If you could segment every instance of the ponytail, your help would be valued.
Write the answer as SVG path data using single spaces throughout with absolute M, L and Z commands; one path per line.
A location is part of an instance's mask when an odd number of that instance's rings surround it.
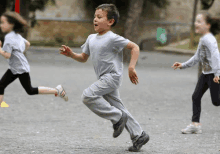
M 203 13 L 203 15 L 205 19 L 206 23 L 211 25 L 210 30 L 210 32 L 214 35 L 218 34 L 219 32 L 220 34 L 220 19 L 216 18 L 212 18 L 210 14 L 208 13 Z

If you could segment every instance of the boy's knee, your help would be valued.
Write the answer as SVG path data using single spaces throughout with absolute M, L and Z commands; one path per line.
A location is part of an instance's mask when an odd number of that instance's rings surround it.
M 82 96 L 81 95 L 82 101 L 83 103 L 87 105 L 91 103 L 90 102 L 96 99 L 98 97 L 94 95 L 93 95 L 91 91 L 91 93 L 86 90 L 84 90 Z
M 82 101 L 85 105 L 86 104 L 89 102 L 89 97 L 85 96 L 83 92 L 81 99 L 82 97 Z
M 84 90 L 81 98 L 82 98 L 82 102 L 85 104 L 88 104 L 91 98 L 87 93 L 86 90 Z

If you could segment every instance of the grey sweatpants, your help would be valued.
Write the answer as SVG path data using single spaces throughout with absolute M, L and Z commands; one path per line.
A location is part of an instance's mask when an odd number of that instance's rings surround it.
M 130 135 L 132 142 L 134 142 L 139 138 L 143 131 L 140 125 L 139 124 L 132 116 L 122 103 L 121 99 L 120 98 L 118 87 L 114 85 L 114 80 L 111 76 L 110 74 L 104 74 L 99 80 L 94 83 L 89 87 L 83 91 L 82 99 L 84 104 L 92 111 L 99 116 L 106 119 L 110 120 L 113 124 L 117 123 L 120 119 L 122 115 L 121 109 L 122 110 L 128 115 L 128 120 L 125 127 L 130 134 Z

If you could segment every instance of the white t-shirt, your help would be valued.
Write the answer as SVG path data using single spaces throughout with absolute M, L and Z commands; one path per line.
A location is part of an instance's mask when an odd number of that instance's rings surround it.
M 9 68 L 12 72 L 14 74 L 21 74 L 26 72 L 30 72 L 30 67 L 26 58 L 23 53 L 25 50 L 25 44 L 27 41 L 27 40 L 23 38 L 20 34 L 17 34 L 13 31 L 7 34 L 6 34 L 2 50 L 9 53 L 11 53 L 11 57 L 8 59 L 7 59 L 9 64 Z
M 82 48 L 82 52 L 88 55 L 90 55 L 94 68 L 97 78 L 98 80 L 102 75 L 107 74 L 111 74 L 111 75 L 116 82 L 117 80 L 119 85 L 123 74 L 123 53 L 122 51 L 125 46 L 130 42 L 129 40 L 112 32 L 113 31 L 108 31 L 108 32 L 102 35 L 96 34 L 90 34 L 86 41 L 81 47 Z

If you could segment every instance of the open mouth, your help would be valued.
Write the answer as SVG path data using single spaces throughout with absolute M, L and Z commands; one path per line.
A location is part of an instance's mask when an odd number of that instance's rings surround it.
M 99 26 L 96 24 L 94 24 L 94 26 Z

